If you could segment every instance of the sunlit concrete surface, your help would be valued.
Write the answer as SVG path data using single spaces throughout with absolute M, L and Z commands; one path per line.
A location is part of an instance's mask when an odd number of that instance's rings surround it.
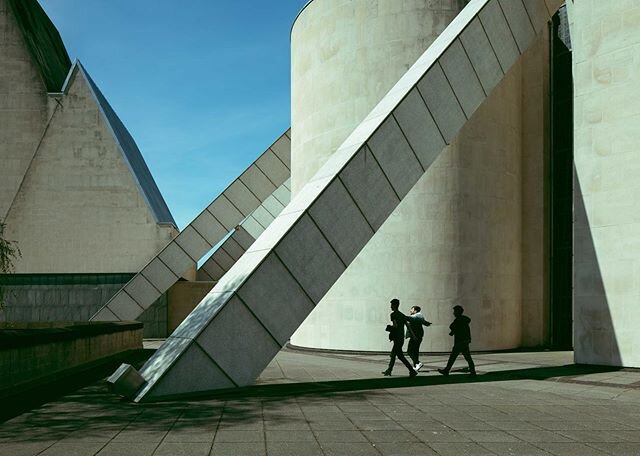
M 281 351 L 260 377 L 257 386 L 238 396 L 139 405 L 125 402 L 108 393 L 102 381 L 57 399 L 0 425 L 0 454 L 15 455 L 182 455 L 435 455 L 627 455 L 640 453 L 640 370 L 615 370 L 577 374 L 570 365 L 572 352 L 507 353 L 474 354 L 480 375 L 471 383 L 466 373 L 454 372 L 446 379 L 432 370 L 445 364 L 446 355 L 422 355 L 429 371 L 410 381 L 403 376 L 384 378 L 379 374 L 388 361 L 385 355 L 353 355 Z M 465 365 L 463 360 L 453 370 Z M 483 380 L 493 375 L 493 381 Z

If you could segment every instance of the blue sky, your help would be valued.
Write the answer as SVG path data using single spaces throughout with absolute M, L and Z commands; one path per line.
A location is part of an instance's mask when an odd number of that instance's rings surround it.
M 191 0 L 184 2 L 164 0 L 39 0 L 61 34 L 72 60 L 79 59 L 91 75 L 136 140 L 155 179 L 180 228 L 188 223 L 290 125 L 290 58 L 289 35 L 292 22 L 307 0 Z

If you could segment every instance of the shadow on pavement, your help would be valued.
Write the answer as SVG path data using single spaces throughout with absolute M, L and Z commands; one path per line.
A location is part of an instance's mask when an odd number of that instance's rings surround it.
M 260 385 L 171 397 L 166 400 L 177 400 L 216 399 L 227 400 L 232 399 L 290 397 L 305 395 L 313 395 L 368 390 L 466 383 L 477 383 L 519 380 L 547 380 L 551 378 L 563 378 L 598 373 L 618 371 L 620 367 L 569 364 L 571 365 L 541 367 L 484 373 L 474 377 L 453 371 L 449 376 L 419 376 L 414 378 L 404 377 L 392 377 L 365 379 Z

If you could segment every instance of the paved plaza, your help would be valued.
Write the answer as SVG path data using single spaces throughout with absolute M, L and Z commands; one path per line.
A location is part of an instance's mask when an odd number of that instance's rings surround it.
M 640 370 L 573 366 L 571 352 L 530 352 L 474 354 L 479 374 L 474 380 L 459 370 L 444 378 L 434 370 L 445 365 L 446 355 L 423 356 L 427 370 L 414 379 L 407 379 L 405 367 L 397 365 L 392 378 L 379 375 L 386 366 L 387 356 L 310 352 L 283 350 L 259 379 L 259 385 L 222 396 L 179 402 L 130 404 L 109 393 L 103 380 L 0 424 L 0 455 L 234 455 L 307 456 L 326 455 L 640 455 Z M 464 360 L 459 360 L 453 370 L 465 367 Z

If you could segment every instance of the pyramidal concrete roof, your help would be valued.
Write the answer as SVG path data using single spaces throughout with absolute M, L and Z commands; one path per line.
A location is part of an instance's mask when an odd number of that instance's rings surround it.
M 135 180 L 154 216 L 156 223 L 170 225 L 177 227 L 176 223 L 135 141 L 125 126 L 80 61 L 76 60 L 70 70 L 62 89 L 63 94 L 67 92 L 68 87 L 76 72 L 80 71 L 87 81 L 99 107 L 121 150 L 124 158 Z

